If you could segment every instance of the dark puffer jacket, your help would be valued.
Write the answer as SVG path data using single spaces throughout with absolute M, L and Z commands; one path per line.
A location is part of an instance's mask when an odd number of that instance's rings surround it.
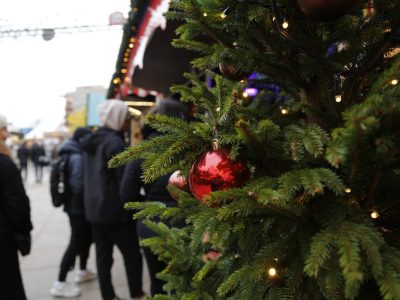
M 76 216 L 84 216 L 83 195 L 83 165 L 82 150 L 80 144 L 74 140 L 70 139 L 65 142 L 60 148 L 57 155 L 68 155 L 68 162 L 67 167 L 68 181 L 71 191 L 71 197 L 64 206 L 64 211 L 71 215 Z
M 129 213 L 124 208 L 119 196 L 119 189 L 124 169 L 123 167 L 110 169 L 107 166 L 107 162 L 115 155 L 123 151 L 126 147 L 122 134 L 111 129 L 101 127 L 95 133 L 83 138 L 80 142 L 84 151 L 84 202 L 86 218 L 90 223 L 100 225 L 126 223 L 129 219 Z
M 25 191 L 20 174 L 20 172 L 12 160 L 7 155 L 0 154 L 0 235 L 13 235 L 28 236 L 33 227 L 30 218 L 30 208 L 29 199 L 26 194 Z

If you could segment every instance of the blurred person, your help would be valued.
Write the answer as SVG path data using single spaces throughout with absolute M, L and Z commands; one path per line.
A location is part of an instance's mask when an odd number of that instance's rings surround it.
M 121 201 L 126 202 L 141 201 L 145 199 L 147 201 L 156 201 L 164 203 L 167 207 L 176 206 L 176 202 L 170 195 L 166 187 L 167 187 L 171 173 L 160 177 L 154 182 L 146 184 L 142 179 L 143 171 L 142 167 L 143 159 L 138 159 L 131 163 L 127 164 L 121 184 L 120 191 Z M 157 255 L 153 254 L 148 247 L 143 247 L 144 254 L 146 259 L 150 277 L 150 284 L 151 296 L 164 293 L 162 287 L 165 282 L 157 278 L 156 274 L 162 271 L 166 266 L 166 264 L 158 260 Z M 138 236 L 142 239 L 153 237 L 158 235 L 138 220 L 137 228 Z M 148 126 L 148 125 L 145 125 L 141 132 L 143 141 L 159 134 Z M 145 192 L 145 198 L 141 194 L 142 187 Z
M 89 251 L 92 240 L 90 224 L 86 221 L 83 202 L 83 173 L 82 150 L 78 140 L 91 133 L 90 129 L 83 127 L 78 127 L 73 134 L 72 138 L 61 145 L 58 151 L 59 156 L 67 155 L 66 181 L 69 186 L 69 192 L 67 201 L 64 206 L 64 210 L 68 215 L 71 228 L 70 240 L 62 259 L 58 276 L 58 280 L 54 282 L 50 292 L 54 297 L 73 298 L 80 295 L 80 288 L 75 284 L 85 282 L 96 279 L 97 275 L 86 269 Z M 68 272 L 74 267 L 77 255 L 80 259 L 80 267 L 74 277 L 74 284 L 66 281 Z
M 34 165 L 35 171 L 35 176 L 36 182 L 42 182 L 43 172 L 43 165 L 41 161 L 42 158 L 46 156 L 45 151 L 43 146 L 37 142 L 36 141 L 32 144 L 31 149 L 31 159 Z
M 31 242 L 30 231 L 33 229 L 30 217 L 30 208 L 29 199 L 25 192 L 20 172 L 11 158 L 11 150 L 6 146 L 5 141 L 8 135 L 6 118 L 0 114 L 0 246 L 0 299 L 25 300 L 26 298 L 19 265 L 18 254 L 18 250 L 22 255 L 26 255 L 30 253 Z
M 120 188 L 120 197 L 123 202 L 142 201 L 155 201 L 164 203 L 168 207 L 172 207 L 178 204 L 171 196 L 167 188 L 170 177 L 172 173 L 167 174 L 150 183 L 145 183 L 142 179 L 143 171 L 142 164 L 144 159 L 139 159 L 130 163 L 126 166 Z M 187 104 L 179 102 L 179 94 L 175 94 L 170 98 L 166 98 L 160 101 L 152 113 L 157 114 L 184 119 L 187 119 L 189 110 Z M 148 247 L 143 247 L 143 249 L 149 270 L 151 291 L 151 296 L 164 293 L 162 287 L 165 282 L 157 278 L 156 274 L 161 272 L 167 265 L 158 259 L 157 255 L 153 254 Z M 141 220 L 138 220 L 137 228 L 138 236 L 142 239 L 153 237 L 157 234 L 144 225 Z M 144 125 L 141 131 L 142 140 L 144 140 L 155 137 L 162 134 L 153 129 L 148 125 Z M 143 189 L 146 196 L 140 195 Z
M 21 145 L 19 147 L 17 151 L 17 157 L 19 161 L 19 165 L 21 173 L 21 175 L 25 181 L 27 180 L 28 170 L 27 171 L 28 165 L 28 160 L 30 156 L 30 150 L 28 149 L 26 141 L 23 141 Z
M 124 168 L 109 169 L 106 164 L 113 156 L 123 151 L 126 147 L 123 136 L 123 132 L 129 129 L 128 108 L 123 101 L 112 99 L 101 103 L 98 108 L 100 119 L 103 125 L 93 134 L 83 139 L 82 144 L 84 151 L 84 202 L 86 217 L 92 226 L 93 238 L 96 248 L 96 260 L 98 276 L 102 298 L 106 300 L 119 299 L 114 290 L 111 278 L 111 270 L 113 262 L 113 245 L 117 246 L 122 254 L 127 276 L 130 295 L 135 300 L 141 299 L 144 294 L 142 290 L 142 260 L 136 232 L 136 222 L 130 217 L 130 213 L 123 208 L 123 204 L 119 198 L 119 190 Z

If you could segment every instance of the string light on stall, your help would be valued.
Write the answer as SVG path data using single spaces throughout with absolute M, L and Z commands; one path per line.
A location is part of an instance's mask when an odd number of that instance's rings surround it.
M 391 80 L 390 84 L 391 82 L 391 85 L 397 85 L 398 84 L 398 80 L 396 79 L 392 79 L 394 80 Z
M 342 101 L 342 97 L 339 93 L 338 95 L 335 95 L 335 100 L 338 104 L 339 103 Z
M 287 20 L 284 20 L 282 24 L 282 28 L 285 29 L 287 29 L 289 26 L 289 24 Z
M 284 115 L 288 114 L 288 110 L 284 108 L 281 109 L 281 114 Z
M 347 187 L 343 190 L 347 193 L 351 193 L 352 189 L 351 191 L 351 188 Z

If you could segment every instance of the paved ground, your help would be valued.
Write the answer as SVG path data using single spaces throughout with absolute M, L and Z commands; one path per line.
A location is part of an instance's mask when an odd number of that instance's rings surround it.
M 32 250 L 30 255 L 25 257 L 20 258 L 21 267 L 23 279 L 27 296 L 29 300 L 48 300 L 53 298 L 49 293 L 50 288 L 58 273 L 58 267 L 62 256 L 69 239 L 69 229 L 68 218 L 61 208 L 55 208 L 52 206 L 49 194 L 48 173 L 46 172 L 44 178 L 43 183 L 35 183 L 33 174 L 31 171 L 25 186 L 30 199 L 34 229 L 32 233 Z M 129 293 L 126 280 L 125 271 L 122 258 L 117 247 L 114 250 L 114 264 L 112 272 L 114 286 L 118 295 L 125 299 L 129 299 Z M 78 299 L 87 300 L 101 300 L 98 283 L 97 280 L 81 285 L 82 294 Z M 95 271 L 95 263 L 94 244 L 91 248 L 91 253 L 88 264 L 88 268 Z M 149 289 L 149 281 L 146 266 L 144 269 L 144 291 L 148 293 Z M 67 279 L 73 280 L 71 272 Z

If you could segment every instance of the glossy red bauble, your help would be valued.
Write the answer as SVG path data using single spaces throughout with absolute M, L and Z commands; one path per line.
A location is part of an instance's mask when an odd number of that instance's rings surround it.
M 229 156 L 230 152 L 226 149 L 215 150 L 209 151 L 201 155 L 192 166 L 189 176 L 189 182 L 191 190 L 195 197 L 200 201 L 204 203 L 204 197 L 212 192 L 226 190 L 231 188 L 243 186 L 249 178 L 249 172 L 247 166 L 243 161 L 239 160 L 234 161 Z
M 236 68 L 234 65 L 226 63 L 219 63 L 219 69 L 221 74 L 226 78 L 233 81 L 238 81 L 247 79 L 250 73 L 242 71 Z
M 297 0 L 300 9 L 308 18 L 320 21 L 330 21 L 334 20 L 343 16 L 351 10 L 356 4 L 359 0 Z
M 181 171 L 178 170 L 171 174 L 171 175 L 168 181 L 168 185 L 172 185 L 180 189 L 180 190 L 189 191 L 189 187 L 186 178 L 182 175 Z M 174 193 L 170 191 L 171 196 L 175 199 L 177 199 L 177 195 Z

